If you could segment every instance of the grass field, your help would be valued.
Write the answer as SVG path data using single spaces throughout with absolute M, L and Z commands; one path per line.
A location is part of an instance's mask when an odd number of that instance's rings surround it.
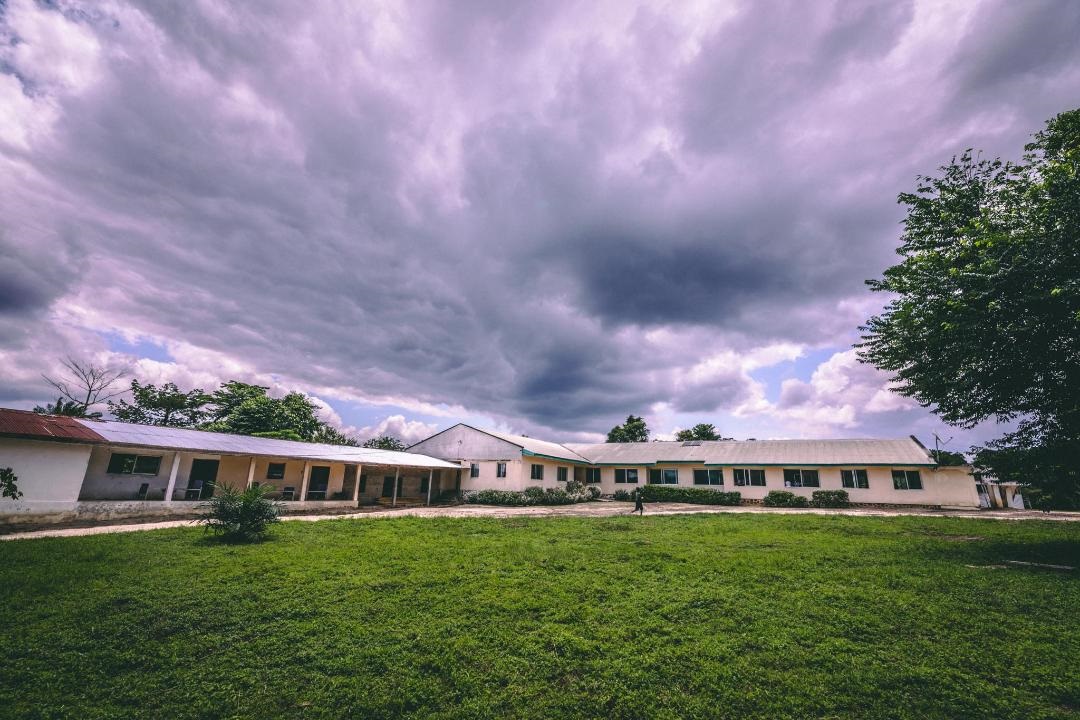
M 726 515 L 710 516 L 504 520 L 412 519 L 286 523 L 268 541 L 250 546 L 221 546 L 194 529 L 0 543 L 0 716 L 25 718 L 512 717 L 664 718 L 668 717 L 1053 718 L 1080 717 L 1080 573 L 1019 566 L 984 568 L 1010 560 L 1076 565 L 1080 559 L 1080 524 L 914 518 Z

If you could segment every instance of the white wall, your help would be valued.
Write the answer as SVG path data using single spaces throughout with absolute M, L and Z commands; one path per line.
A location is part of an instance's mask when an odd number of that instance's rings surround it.
M 24 496 L 15 502 L 9 498 L 0 498 L 0 513 L 47 512 L 73 507 L 78 498 L 79 492 L 91 453 L 91 445 L 4 438 L 0 438 L 0 467 L 11 467 L 18 479 L 17 486 Z

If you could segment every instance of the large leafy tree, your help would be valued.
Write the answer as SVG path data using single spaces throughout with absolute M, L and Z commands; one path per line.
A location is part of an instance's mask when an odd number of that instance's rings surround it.
M 34 407 L 34 412 L 40 414 L 55 415 L 90 419 L 100 419 L 103 413 L 96 411 L 88 411 L 87 407 L 80 402 L 71 400 L 67 400 L 61 396 L 57 398 L 56 403 L 48 403 L 43 406 L 39 405 Z
M 363 443 L 363 447 L 397 451 L 405 451 L 408 446 L 402 440 L 390 435 L 384 435 L 368 439 Z
M 607 442 L 617 443 L 638 442 L 647 442 L 649 437 L 649 432 L 646 423 L 642 417 L 629 415 L 624 423 L 613 427 L 609 432 L 607 438 Z
M 240 434 L 285 437 L 279 433 L 290 432 L 301 440 L 314 441 L 324 424 L 317 416 L 317 407 L 305 394 L 293 392 L 279 398 L 270 397 L 262 386 L 249 386 L 261 389 L 261 394 L 251 394 L 230 408 L 226 415 L 216 411 L 217 418 L 207 425 L 207 429 Z M 234 389 L 241 384 L 232 382 Z
M 733 438 L 722 437 L 716 430 L 714 425 L 710 423 L 700 423 L 691 428 L 678 431 L 675 435 L 675 441 L 704 441 L 729 440 Z
M 164 383 L 160 388 L 153 384 L 143 384 L 133 378 L 131 385 L 132 402 L 122 399 L 117 402 L 109 401 L 108 405 L 111 413 L 117 420 L 141 424 L 180 427 L 193 427 L 205 420 L 206 412 L 205 408 L 211 398 L 199 388 L 185 392 L 180 390 L 176 384 L 171 382 Z
M 869 284 L 873 290 L 894 295 L 882 313 L 866 322 L 859 350 L 861 359 L 892 373 L 899 392 L 933 408 L 945 421 L 968 428 L 990 418 L 1015 424 L 1016 430 L 982 448 L 973 448 L 978 466 L 1000 478 L 1031 482 L 1043 505 L 1080 507 L 1080 109 L 1053 118 L 1028 146 L 1022 164 L 983 159 L 969 151 L 942 168 L 940 177 L 920 177 L 916 192 L 899 195 L 908 212 L 898 252 L 903 259 Z

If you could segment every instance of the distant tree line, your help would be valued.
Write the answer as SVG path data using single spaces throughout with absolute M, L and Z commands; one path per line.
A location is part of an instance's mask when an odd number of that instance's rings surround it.
M 391 435 L 375 437 L 364 442 L 333 427 L 318 417 L 318 406 L 304 393 L 291 392 L 279 398 L 269 395 L 269 387 L 230 380 L 209 394 L 200 388 L 184 391 L 172 382 L 157 385 L 133 379 L 130 384 L 131 399 L 113 399 L 124 393 L 114 386 L 126 374 L 121 370 L 102 368 L 68 358 L 63 363 L 71 376 L 63 379 L 44 378 L 60 395 L 56 402 L 35 408 L 35 412 L 93 419 L 102 418 L 102 412 L 93 410 L 94 405 L 106 404 L 110 413 L 116 420 L 129 423 L 186 428 L 289 440 L 404 451 L 406 444 Z

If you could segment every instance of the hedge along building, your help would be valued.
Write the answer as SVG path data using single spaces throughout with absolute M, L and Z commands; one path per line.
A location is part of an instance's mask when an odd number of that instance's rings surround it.
M 814 490 L 847 490 L 853 503 L 864 504 L 941 506 L 972 508 L 980 504 L 970 467 L 938 467 L 925 447 L 913 437 L 898 439 L 715 441 L 574 444 L 560 444 L 474 428 L 460 423 L 410 447 L 408 451 L 422 453 L 462 464 L 462 489 L 496 489 L 521 490 L 529 486 L 555 487 L 569 478 L 598 486 L 604 495 L 650 483 L 740 492 L 745 500 L 760 501 L 770 490 L 786 490 L 809 497 Z
M 30 412 L 0 408 L 0 467 L 11 467 L 18 478 L 19 499 L 0 498 L 0 523 L 5 522 L 181 514 L 191 513 L 194 504 L 211 496 L 216 486 L 248 487 L 256 484 L 273 487 L 275 496 L 286 502 L 287 511 L 329 508 L 347 508 L 370 503 L 426 503 L 457 490 L 459 465 L 420 454 L 254 437 L 184 429 L 38 415 Z

